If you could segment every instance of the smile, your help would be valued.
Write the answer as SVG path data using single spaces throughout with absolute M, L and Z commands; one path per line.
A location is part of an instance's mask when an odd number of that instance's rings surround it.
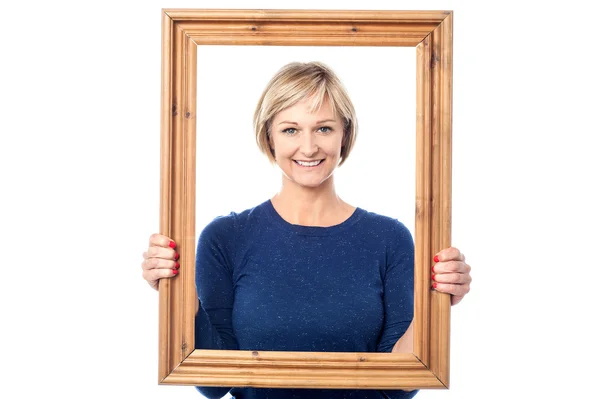
M 302 161 L 294 160 L 294 162 L 302 167 L 315 167 L 321 164 L 324 160 L 320 160 L 308 162 Z

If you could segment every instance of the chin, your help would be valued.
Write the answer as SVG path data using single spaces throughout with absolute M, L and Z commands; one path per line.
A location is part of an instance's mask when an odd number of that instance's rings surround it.
M 322 180 L 311 180 L 293 179 L 289 179 L 295 184 L 304 188 L 311 189 L 315 189 L 327 183 L 327 181 L 331 178 L 330 174 L 328 177 Z
M 284 177 L 291 183 L 298 186 L 309 189 L 315 189 L 325 184 L 328 180 L 332 178 L 334 170 L 327 170 L 324 178 L 323 171 L 311 177 L 309 176 L 305 176 L 303 172 L 298 173 L 295 164 L 292 164 L 290 169 L 286 168 L 284 169 L 280 167 L 280 169 L 283 173 Z M 330 167 L 330 165 L 322 165 L 325 166 Z
M 304 188 L 311 189 L 316 189 L 322 185 L 323 183 L 323 182 L 315 184 L 305 184 L 297 182 L 295 183 Z

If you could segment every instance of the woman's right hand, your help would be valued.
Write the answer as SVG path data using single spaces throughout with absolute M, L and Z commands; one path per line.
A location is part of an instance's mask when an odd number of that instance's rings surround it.
M 153 289 L 158 290 L 159 281 L 163 278 L 170 278 L 176 276 L 180 266 L 178 262 L 179 255 L 176 251 L 176 246 L 175 242 L 166 236 L 158 234 L 151 234 L 149 241 L 149 246 L 147 251 L 142 254 L 144 259 L 142 263 L 143 277 Z

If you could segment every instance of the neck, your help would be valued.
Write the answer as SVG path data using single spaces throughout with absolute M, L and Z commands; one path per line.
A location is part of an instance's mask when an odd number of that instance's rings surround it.
M 331 226 L 339 223 L 347 218 L 353 210 L 351 206 L 346 203 L 336 194 L 332 176 L 316 188 L 309 188 L 300 186 L 292 182 L 284 176 L 281 189 L 271 200 L 278 213 L 287 221 L 293 224 L 309 226 Z

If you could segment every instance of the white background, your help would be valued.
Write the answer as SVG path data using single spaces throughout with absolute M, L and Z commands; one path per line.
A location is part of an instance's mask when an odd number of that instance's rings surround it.
M 284 65 L 290 62 L 320 61 L 331 67 L 344 84 L 355 106 L 358 122 L 358 138 L 350 157 L 335 173 L 336 191 L 345 201 L 371 211 L 397 218 L 407 225 L 414 237 L 416 118 L 416 49 L 392 47 L 336 47 L 198 46 L 197 143 L 197 209 L 196 236 L 200 234 L 201 229 L 216 216 L 251 208 L 271 197 L 280 189 L 282 177 L 279 168 L 269 163 L 266 157 L 257 148 L 252 122 L 257 101 L 271 77 Z
M 0 396 L 4 398 L 55 396 L 65 398 L 200 398 L 192 387 L 157 386 L 157 294 L 141 279 L 140 262 L 149 234 L 158 230 L 159 194 L 160 8 L 279 8 L 282 1 L 166 1 L 82 3 L 78 8 L 67 2 L 20 2 L 2 6 L 0 78 L 0 216 L 2 255 L 0 354 Z M 597 19 L 590 2 L 354 1 L 339 2 L 306 0 L 285 2 L 289 8 L 404 9 L 454 9 L 453 244 L 465 252 L 473 270 L 472 293 L 452 310 L 451 389 L 420 392 L 418 398 L 480 398 L 595 397 L 600 353 L 597 342 L 599 261 L 598 126 Z

